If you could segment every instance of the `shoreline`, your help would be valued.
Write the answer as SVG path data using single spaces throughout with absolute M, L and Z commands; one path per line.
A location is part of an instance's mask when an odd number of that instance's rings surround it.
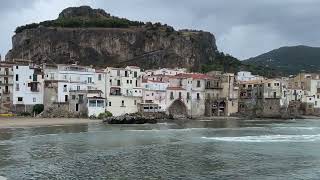
M 79 118 L 43 118 L 21 117 L 0 117 L 0 129 L 16 128 L 35 127 L 43 127 L 63 125 L 69 125 L 90 124 L 94 123 L 99 124 L 103 124 L 103 121 L 99 119 Z M 221 117 L 199 117 L 192 119 L 187 119 L 189 118 L 184 119 L 164 120 L 158 122 L 158 123 L 167 122 L 180 122 L 198 121 L 202 122 L 209 121 L 219 121 L 240 120 L 238 121 L 245 120 L 256 120 L 258 121 L 263 119 L 276 120 L 282 121 L 285 120 L 291 120 L 293 119 L 275 118 L 255 118 L 237 117 L 233 116 L 227 117 L 223 117 L 219 116 Z M 299 116 L 301 117 L 293 118 L 294 119 L 298 120 L 315 119 L 320 119 L 320 117 L 314 116 Z
M 103 121 L 99 120 L 86 119 L 82 118 L 81 119 L 75 118 L 34 118 L 15 117 L 11 118 L 0 118 L 0 129 L 13 128 L 35 127 L 39 127 L 44 126 L 44 127 L 48 126 L 65 125 L 72 125 L 83 124 L 100 123 Z

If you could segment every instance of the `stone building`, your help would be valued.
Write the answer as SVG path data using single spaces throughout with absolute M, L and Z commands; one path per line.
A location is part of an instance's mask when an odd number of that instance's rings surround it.
M 221 73 L 217 74 L 208 73 L 212 78 L 207 79 L 206 82 L 206 115 L 209 116 L 229 116 L 238 112 L 238 87 L 234 74 L 228 73 L 224 73 L 226 74 Z
M 13 89 L 13 68 L 14 64 L 12 63 L 1 62 L 0 65 L 0 113 L 11 113 L 12 111 L 12 107 Z
M 288 105 L 286 96 L 283 95 L 283 88 L 282 84 L 280 80 L 272 79 L 266 80 L 260 80 L 248 81 L 240 82 L 239 101 L 239 112 L 250 116 L 267 117 L 277 117 L 281 116 L 282 110 L 283 108 L 287 108 Z
M 190 117 L 197 117 L 205 115 L 205 110 L 206 80 L 212 78 L 209 76 L 204 74 L 194 73 L 186 73 L 184 74 L 179 74 L 174 76 L 170 78 L 170 84 L 167 90 L 167 112 L 172 114 L 174 107 L 181 107 L 180 110 L 186 110 L 185 114 L 186 114 Z

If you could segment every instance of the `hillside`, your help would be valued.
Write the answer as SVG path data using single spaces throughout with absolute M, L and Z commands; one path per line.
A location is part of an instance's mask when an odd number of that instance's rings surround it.
M 279 72 L 282 72 L 287 75 L 290 74 L 294 74 L 298 73 L 302 71 L 307 72 L 319 72 L 320 68 L 320 47 L 296 46 L 292 47 L 283 47 L 271 51 L 253 58 L 243 61 L 246 64 L 257 65 L 272 68 Z
M 171 68 L 180 67 L 184 67 L 190 70 L 195 71 L 207 72 L 214 70 L 219 70 L 227 72 L 236 72 L 242 70 L 249 70 L 256 74 L 271 76 L 276 75 L 272 69 L 251 65 L 247 65 L 235 58 L 218 51 L 214 35 L 208 32 L 193 30 L 176 30 L 172 27 L 166 24 L 135 21 L 130 20 L 113 16 L 101 9 L 93 9 L 87 6 L 67 8 L 60 13 L 58 19 L 24 25 L 16 28 L 16 33 L 12 39 L 13 48 L 6 54 L 6 61 L 10 61 L 14 59 L 29 59 L 38 64 L 43 63 L 49 63 L 70 64 L 77 63 L 80 65 L 92 65 L 95 67 L 102 68 L 108 66 L 122 67 L 128 65 L 135 65 L 145 69 L 165 67 Z
M 6 56 L 6 60 L 19 59 L 30 59 L 36 63 L 77 63 L 81 65 L 92 65 L 97 67 L 135 65 L 145 68 L 172 67 L 184 67 L 195 71 L 199 71 L 202 64 L 212 63 L 215 58 L 215 53 L 217 49 L 214 35 L 208 32 L 189 30 L 176 31 L 173 27 L 166 25 L 167 24 L 133 21 L 113 16 L 100 9 L 94 9 L 86 6 L 68 8 L 62 11 L 57 19 L 17 27 L 16 32 L 12 39 L 13 47 Z

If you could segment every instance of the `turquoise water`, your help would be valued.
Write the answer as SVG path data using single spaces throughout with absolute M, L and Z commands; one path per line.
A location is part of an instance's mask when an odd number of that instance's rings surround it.
M 114 126 L 98 124 L 9 129 L 0 129 L 0 175 L 9 179 L 320 179 L 320 120 L 272 121 L 267 120 L 251 121 L 243 121 L 193 122 L 181 124 L 132 125 L 118 125 Z

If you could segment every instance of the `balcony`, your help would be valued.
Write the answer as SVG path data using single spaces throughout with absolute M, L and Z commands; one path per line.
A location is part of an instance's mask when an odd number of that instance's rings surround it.
M 0 82 L 0 86 L 13 86 L 13 83 L 11 82 L 4 81 L 6 82 Z
M 122 95 L 121 90 L 121 88 L 115 87 L 111 87 L 110 90 L 110 96 L 121 96 Z
M 2 93 L 5 94 L 10 94 L 10 91 L 8 90 L 3 90 Z
M 5 73 L 0 73 L 0 76 L 13 76 L 13 73 L 11 72 L 12 73 L 8 72 L 3 72 Z

